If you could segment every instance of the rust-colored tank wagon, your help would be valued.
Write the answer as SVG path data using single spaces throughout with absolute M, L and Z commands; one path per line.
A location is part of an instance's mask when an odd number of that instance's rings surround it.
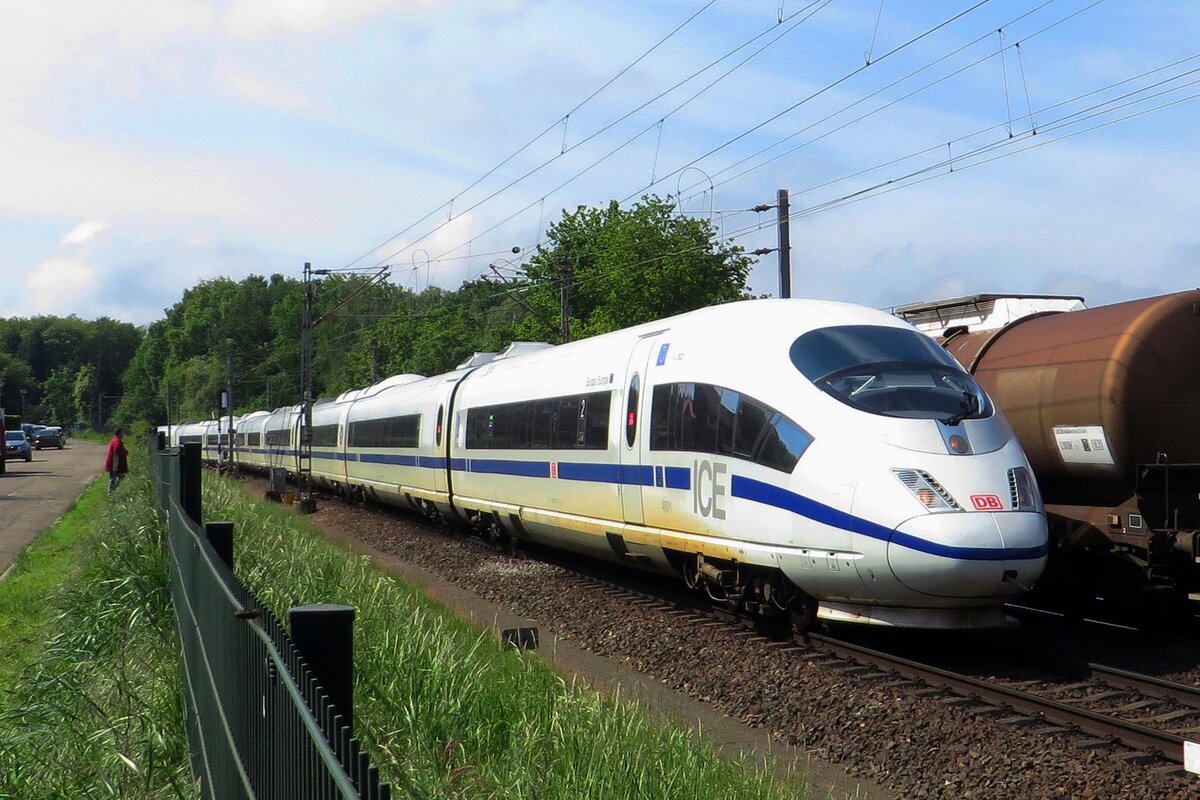
M 1051 518 L 1052 536 L 1057 528 L 1061 543 L 1120 555 L 1128 562 L 1141 565 L 1152 586 L 1166 582 L 1177 588 L 1194 581 L 1200 513 L 1200 289 L 1073 312 L 1038 314 L 1019 319 L 1000 330 L 976 333 L 949 328 L 942 345 L 977 378 L 1010 422 L 1035 471 Z

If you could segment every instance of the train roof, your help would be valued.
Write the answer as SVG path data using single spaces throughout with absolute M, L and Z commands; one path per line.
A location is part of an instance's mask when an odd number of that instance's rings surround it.
M 1084 297 L 1071 295 L 1027 294 L 978 294 L 935 301 L 925 301 L 893 307 L 889 311 L 925 333 L 932 335 L 942 335 L 947 328 L 962 326 L 976 332 L 1001 329 L 1017 319 L 1039 313 L 1077 311 L 1085 308 Z

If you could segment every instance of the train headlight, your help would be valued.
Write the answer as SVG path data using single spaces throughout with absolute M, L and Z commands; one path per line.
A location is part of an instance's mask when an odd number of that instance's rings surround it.
M 957 511 L 962 510 L 960 505 L 955 500 L 933 477 L 923 470 L 909 469 L 893 469 L 892 473 L 904 484 L 918 501 L 929 510 L 934 512 L 945 511 Z
M 1037 487 L 1026 467 L 1016 467 L 1008 471 L 1008 479 L 1010 488 L 1012 509 L 1018 511 L 1040 511 L 1040 499 L 1037 492 Z

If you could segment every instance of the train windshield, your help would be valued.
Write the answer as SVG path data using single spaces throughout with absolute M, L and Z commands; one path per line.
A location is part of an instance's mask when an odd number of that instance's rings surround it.
M 866 412 L 895 417 L 918 419 L 937 419 L 952 425 L 963 419 L 986 418 L 993 413 L 990 401 L 971 375 L 966 372 L 937 344 L 922 334 L 902 328 L 854 325 L 818 329 L 800 336 L 791 346 L 790 357 L 797 369 L 820 388 L 845 403 Z

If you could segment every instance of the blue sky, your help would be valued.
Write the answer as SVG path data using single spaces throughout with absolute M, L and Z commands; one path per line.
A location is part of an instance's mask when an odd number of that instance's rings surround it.
M 1200 255 L 1200 159 L 1196 158 L 1200 54 L 1200 8 L 1191 3 L 1066 0 L 919 2 L 891 0 L 656 0 L 587 2 L 504 0 L 62 0 L 52 3 L 5 2 L 0 91 L 0 316 L 104 315 L 147 325 L 199 280 L 279 272 L 298 278 L 304 260 L 322 268 L 393 263 L 392 280 L 405 285 L 456 287 L 520 246 L 527 253 L 563 210 L 651 192 L 681 195 L 687 212 L 708 215 L 747 249 L 774 246 L 774 214 L 746 212 L 787 186 L 792 194 L 793 294 L 884 306 L 978 292 L 1081 293 L 1094 305 L 1197 286 Z M 755 292 L 777 292 L 776 259 L 765 255 L 751 277 Z M 698 11 L 694 19 L 562 122 L 568 112 Z M 755 42 L 671 92 L 666 90 L 761 33 Z M 547 128 L 547 133 L 470 190 L 466 188 Z M 838 200 L 873 185 L 882 185 L 851 204 Z M 771 45 L 718 81 L 719 76 L 771 40 Z M 604 133 L 593 134 L 653 99 Z

